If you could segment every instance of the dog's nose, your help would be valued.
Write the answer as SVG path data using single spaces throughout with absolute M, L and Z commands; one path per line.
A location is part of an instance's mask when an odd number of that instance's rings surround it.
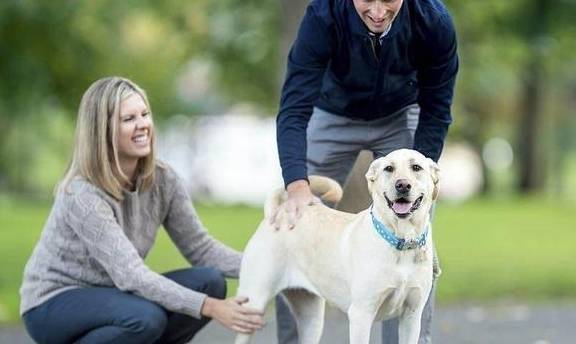
M 411 188 L 411 185 L 407 179 L 400 179 L 396 181 L 395 186 L 397 192 L 400 193 L 405 194 L 409 192 Z

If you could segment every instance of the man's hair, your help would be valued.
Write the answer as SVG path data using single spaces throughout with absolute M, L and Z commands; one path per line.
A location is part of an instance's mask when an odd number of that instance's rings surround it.
M 128 79 L 114 76 L 100 79 L 94 82 L 85 92 L 80 103 L 77 120 L 73 155 L 64 177 L 57 187 L 57 192 L 64 191 L 71 181 L 76 177 L 81 177 L 103 190 L 118 200 L 123 200 L 124 185 L 132 185 L 132 181 L 123 173 L 119 164 L 117 140 L 121 102 L 133 95 L 138 95 L 142 98 L 151 114 L 150 106 L 144 90 Z M 151 151 L 147 156 L 139 159 L 135 173 L 141 190 L 149 189 L 153 185 L 156 161 L 155 156 L 155 136 L 153 128 L 150 132 Z

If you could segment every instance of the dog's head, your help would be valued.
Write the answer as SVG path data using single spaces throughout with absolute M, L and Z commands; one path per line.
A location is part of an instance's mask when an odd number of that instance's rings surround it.
M 369 189 L 374 202 L 383 202 L 398 218 L 405 219 L 420 211 L 428 211 L 432 201 L 436 199 L 438 194 L 439 169 L 435 162 L 416 151 L 407 149 L 401 149 L 392 152 L 385 156 L 374 161 L 370 166 L 366 175 Z

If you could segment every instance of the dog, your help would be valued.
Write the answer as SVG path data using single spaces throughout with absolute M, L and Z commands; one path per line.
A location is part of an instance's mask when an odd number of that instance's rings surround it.
M 433 277 L 433 255 L 432 230 L 429 217 L 430 209 L 438 194 L 439 169 L 436 163 L 413 150 L 401 149 L 375 160 L 369 167 L 366 177 L 373 203 L 371 207 L 356 214 L 345 213 L 328 207 L 320 202 L 314 203 L 302 210 L 293 230 L 276 230 L 270 219 L 278 211 L 276 221 L 286 221 L 287 216 L 282 205 L 286 198 L 285 190 L 275 191 L 265 203 L 265 217 L 245 248 L 241 267 L 238 295 L 250 298 L 247 306 L 262 310 L 273 297 L 282 291 L 296 320 L 301 343 L 319 343 L 322 334 L 326 300 L 347 314 L 349 321 L 350 344 L 369 344 L 371 328 L 374 321 L 399 317 L 399 344 L 414 344 L 418 342 L 422 312 L 431 290 Z M 342 194 L 340 186 L 330 178 L 310 176 L 309 180 L 312 191 L 325 201 L 337 202 Z M 235 344 L 249 343 L 251 335 L 237 334 Z

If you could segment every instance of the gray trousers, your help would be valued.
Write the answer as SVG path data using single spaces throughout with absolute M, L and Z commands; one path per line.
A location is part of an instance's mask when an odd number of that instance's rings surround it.
M 376 159 L 396 149 L 413 147 L 414 135 L 418 123 L 419 109 L 418 105 L 412 105 L 387 118 L 370 121 L 355 120 L 335 115 L 320 109 L 315 108 L 307 128 L 307 165 L 309 174 L 320 175 L 329 177 L 344 185 L 358 155 L 361 150 L 370 150 Z M 298 344 L 298 337 L 296 323 L 286 303 L 279 295 L 276 299 L 277 331 L 278 344 Z M 422 318 L 419 344 L 431 344 L 431 323 L 434 305 L 434 295 L 436 279 L 434 279 L 432 291 L 424 310 Z M 382 342 L 386 344 L 398 344 L 398 318 L 382 322 Z M 435 257 L 435 272 L 439 271 L 437 261 Z

